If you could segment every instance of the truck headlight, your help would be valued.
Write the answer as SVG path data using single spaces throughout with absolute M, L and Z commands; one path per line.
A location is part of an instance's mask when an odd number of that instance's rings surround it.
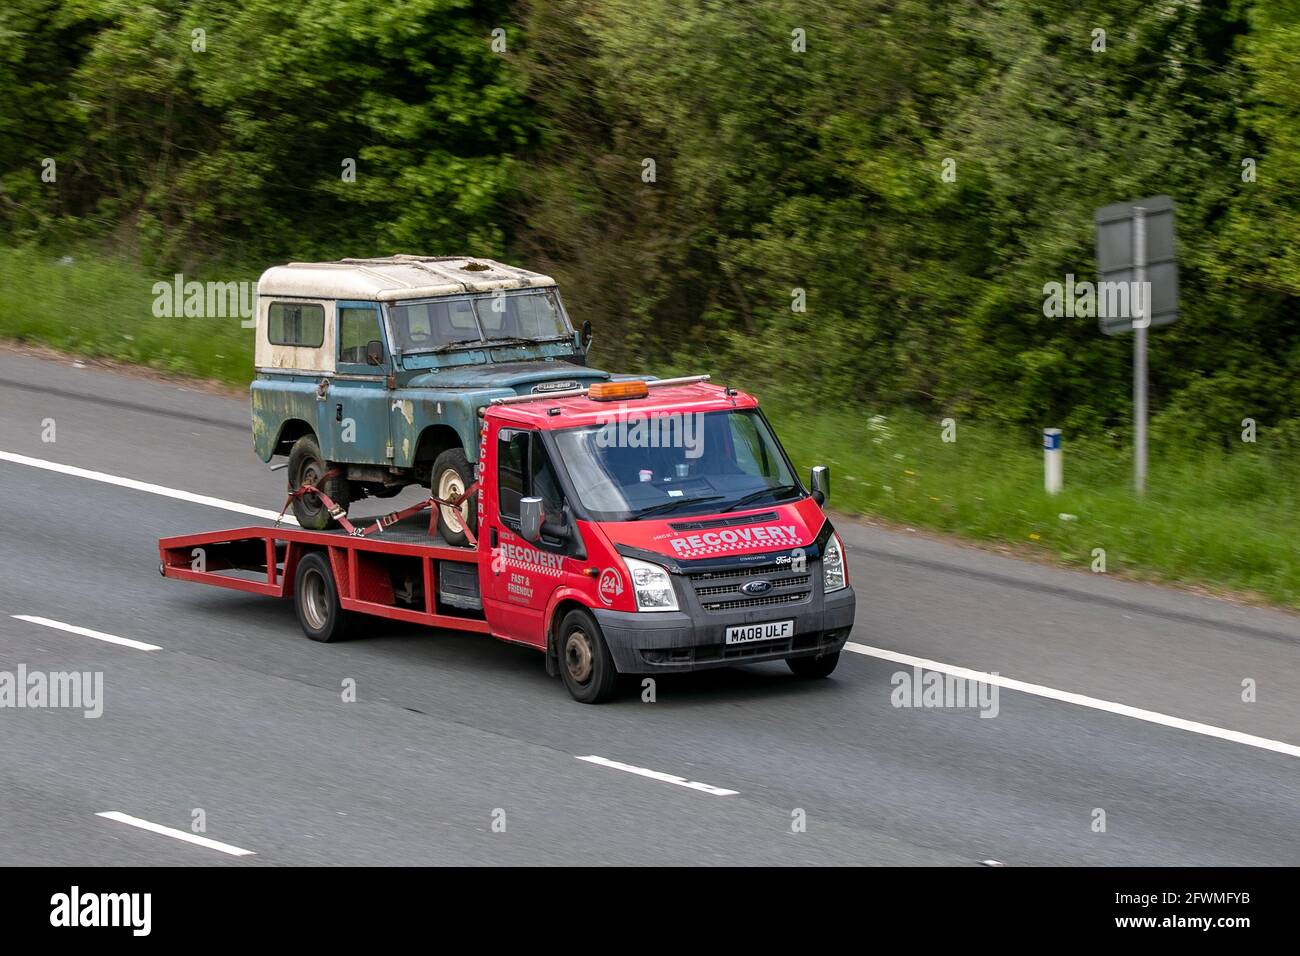
M 638 611 L 678 611 L 678 605 L 670 574 L 665 568 L 645 561 L 623 557 L 632 582 Z
M 832 533 L 827 542 L 823 555 L 822 563 L 823 575 L 823 590 L 825 594 L 842 589 L 847 586 L 847 577 L 842 544 L 837 534 Z

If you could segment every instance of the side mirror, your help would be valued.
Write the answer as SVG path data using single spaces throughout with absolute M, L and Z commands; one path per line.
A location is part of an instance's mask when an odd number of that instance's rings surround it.
M 812 498 L 820 505 L 825 505 L 829 499 L 830 489 L 829 467 L 821 465 L 811 468 L 811 478 L 810 482 Z
M 541 497 L 523 497 L 520 502 L 520 534 L 527 541 L 536 543 L 540 538 L 544 516 L 543 503 Z
M 366 350 L 366 360 L 368 365 L 375 366 L 381 366 L 383 363 L 384 353 L 382 341 L 377 340 L 371 340 L 367 343 Z
M 593 335 L 591 321 L 585 320 L 581 329 L 580 341 L 582 349 L 585 352 L 589 350 Z

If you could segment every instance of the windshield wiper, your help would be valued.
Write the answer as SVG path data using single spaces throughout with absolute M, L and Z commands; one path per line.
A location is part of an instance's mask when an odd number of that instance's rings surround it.
M 798 489 L 795 485 L 788 484 L 764 488 L 746 495 L 724 509 L 720 513 L 724 513 L 736 510 L 769 494 L 776 496 L 783 495 Z
M 714 496 L 704 496 L 689 498 L 676 499 L 639 510 L 632 515 L 632 520 L 639 520 L 644 517 L 654 514 L 669 511 L 687 505 L 704 503 L 724 499 L 725 495 L 716 495 Z
M 559 341 L 568 341 L 572 337 L 565 335 L 531 338 L 529 337 L 516 337 L 486 338 L 481 341 L 491 348 L 503 345 L 527 345 L 542 344 Z
M 439 354 L 444 353 L 468 346 L 477 347 L 481 347 L 482 343 L 481 339 L 471 339 L 469 340 L 461 340 L 427 348 L 414 348 L 404 349 L 404 354 Z

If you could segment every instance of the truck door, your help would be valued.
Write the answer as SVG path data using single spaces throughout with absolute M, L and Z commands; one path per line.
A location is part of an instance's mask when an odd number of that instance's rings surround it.
M 492 564 L 484 591 L 489 618 L 497 635 L 539 646 L 545 646 L 544 615 L 552 594 L 570 574 L 572 542 L 543 538 L 538 542 L 528 542 L 520 536 L 520 500 L 526 496 L 542 497 L 548 521 L 558 522 L 564 512 L 565 498 L 552 463 L 537 433 L 529 429 L 501 428 L 497 433 L 492 451 L 484 467 L 491 468 L 496 491 L 496 508 L 489 507 L 486 522 Z
M 358 464 L 387 465 L 390 459 L 389 402 L 387 379 L 391 370 L 390 351 L 385 340 L 378 304 L 365 302 L 339 301 L 337 305 L 337 351 L 336 372 L 330 390 L 326 412 L 329 426 L 329 447 L 321 449 L 327 459 Z

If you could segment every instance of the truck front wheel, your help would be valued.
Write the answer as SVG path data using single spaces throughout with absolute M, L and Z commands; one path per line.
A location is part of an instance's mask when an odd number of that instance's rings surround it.
M 349 484 L 345 476 L 322 479 L 329 471 L 329 467 L 323 458 L 316 438 L 309 434 L 297 439 L 290 451 L 288 466 L 289 491 L 293 492 L 304 484 L 310 484 L 326 494 L 336 504 L 345 509 L 350 503 Z M 304 494 L 294 499 L 293 504 L 294 515 L 301 527 L 308 530 L 325 530 L 336 523 L 318 496 L 314 494 Z
M 442 452 L 434 462 L 431 480 L 431 493 L 439 499 L 448 500 L 464 493 L 476 481 L 474 468 L 461 448 L 454 448 Z M 454 545 L 468 545 L 466 529 L 475 530 L 477 521 L 476 496 L 471 494 L 458 508 L 442 505 L 438 505 L 438 523 L 439 533 L 447 543 Z
M 317 642 L 334 642 L 345 639 L 352 617 L 341 608 L 330 563 L 322 552 L 311 552 L 302 557 L 296 569 L 294 585 L 294 604 L 300 624 L 307 637 Z
M 557 632 L 557 646 L 560 673 L 567 689 L 575 700 L 589 704 L 601 703 L 613 697 L 616 689 L 618 675 L 611 655 L 596 621 L 586 610 L 576 609 L 565 615 Z
M 818 679 L 827 677 L 835 670 L 840 656 L 838 652 L 817 657 L 804 657 L 787 659 L 786 663 L 796 677 L 807 679 Z

